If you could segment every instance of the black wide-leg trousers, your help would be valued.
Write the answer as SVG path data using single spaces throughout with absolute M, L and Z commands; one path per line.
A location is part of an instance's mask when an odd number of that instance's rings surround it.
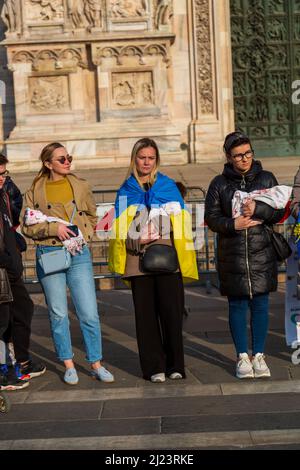
M 29 358 L 29 353 L 31 329 L 31 324 L 34 308 L 34 306 L 25 286 L 22 278 L 15 281 L 11 281 L 11 288 L 13 296 L 13 302 L 0 304 L 0 339 L 5 341 L 12 340 L 14 347 L 15 354 L 17 362 L 26 362 Z
M 184 356 L 182 332 L 182 327 L 184 303 L 184 294 L 182 277 L 180 273 L 165 274 L 138 276 L 130 278 L 135 310 L 136 327 L 136 331 L 141 367 L 144 379 L 149 380 L 152 375 L 163 372 L 169 375 L 173 372 L 179 372 L 185 378 L 184 365 Z

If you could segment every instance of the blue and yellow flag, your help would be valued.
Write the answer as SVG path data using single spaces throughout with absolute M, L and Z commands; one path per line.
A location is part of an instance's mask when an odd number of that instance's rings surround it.
M 192 231 L 191 215 L 185 208 L 184 202 L 180 193 L 174 181 L 165 175 L 157 173 L 156 181 L 147 192 L 142 189 L 133 175 L 128 178 L 121 187 L 118 192 L 115 204 L 115 218 L 112 229 L 109 247 L 109 271 L 124 275 L 126 264 L 126 240 L 129 228 L 136 214 L 137 210 L 141 211 L 145 207 L 151 210 L 153 208 L 169 208 L 170 219 L 172 224 L 174 244 L 177 254 L 180 268 L 184 281 L 189 282 L 198 279 L 198 273 Z

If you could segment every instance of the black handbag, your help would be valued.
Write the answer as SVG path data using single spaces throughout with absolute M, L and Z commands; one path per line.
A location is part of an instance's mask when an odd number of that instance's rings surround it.
M 155 244 L 148 246 L 140 256 L 140 271 L 147 273 L 173 273 L 177 271 L 179 267 L 177 255 L 175 248 L 172 246 L 161 244 Z
M 275 251 L 277 260 L 279 261 L 283 261 L 286 259 L 292 254 L 292 250 L 289 244 L 282 234 L 274 231 L 271 227 L 266 226 L 268 233 L 269 233 L 271 242 Z

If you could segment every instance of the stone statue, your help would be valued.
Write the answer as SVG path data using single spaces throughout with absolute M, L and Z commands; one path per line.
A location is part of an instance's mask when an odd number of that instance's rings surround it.
M 29 0 L 34 4 L 40 4 L 41 8 L 40 15 L 41 16 L 43 20 L 51 20 L 57 15 L 63 12 L 63 8 L 61 0 Z
M 111 10 L 112 14 L 116 17 L 126 17 L 128 16 L 128 12 L 124 9 L 122 0 L 115 0 L 111 7 Z
M 102 28 L 101 27 L 101 15 L 102 17 L 101 8 L 101 0 L 84 0 L 84 13 L 90 27 Z
M 125 17 L 144 16 L 147 9 L 147 5 L 146 0 L 113 0 L 111 3 L 111 10 L 112 14 L 116 17 L 120 17 L 125 18 Z
M 142 92 L 143 102 L 146 104 L 152 104 L 153 102 L 153 89 L 150 83 L 144 82 L 142 85 Z
M 158 30 L 161 25 L 163 25 L 164 26 L 168 24 L 170 19 L 172 15 L 171 8 L 171 0 L 158 0 L 157 7 L 155 15 L 155 25 Z
M 5 0 L 4 3 L 1 14 L 1 17 L 3 21 L 7 27 L 10 32 L 14 32 L 17 31 L 19 23 L 19 7 L 18 9 L 19 4 L 18 0 Z
M 83 0 L 67 0 L 68 14 L 73 24 L 74 28 L 78 28 L 83 26 L 84 14 L 84 9 Z

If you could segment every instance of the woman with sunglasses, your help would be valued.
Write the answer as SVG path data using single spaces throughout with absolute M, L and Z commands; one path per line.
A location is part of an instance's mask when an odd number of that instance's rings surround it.
M 270 377 L 270 371 L 265 361 L 264 350 L 268 328 L 269 294 L 277 289 L 277 260 L 267 227 L 280 221 L 284 214 L 284 209 L 276 209 L 264 202 L 250 199 L 242 206 L 242 214 L 234 219 L 232 215 L 232 200 L 236 191 L 250 192 L 272 188 L 278 184 L 273 173 L 263 170 L 261 163 L 254 159 L 254 154 L 250 140 L 246 135 L 238 131 L 227 135 L 224 144 L 224 151 L 227 161 L 224 166 L 223 174 L 216 176 L 210 184 L 205 201 L 205 220 L 210 229 L 217 233 L 218 246 L 217 251 L 217 265 L 221 294 L 227 296 L 229 308 L 229 326 L 237 354 L 236 375 L 239 379 Z M 248 355 L 247 315 L 249 308 L 251 313 L 252 351 L 252 359 Z
M 82 252 L 71 257 L 71 264 L 69 268 L 55 273 L 45 274 L 40 262 L 41 254 L 63 249 L 63 242 L 76 235 L 66 224 L 57 222 L 43 222 L 28 226 L 22 225 L 23 233 L 28 237 L 33 239 L 37 247 L 36 253 L 37 261 L 37 276 L 43 288 L 48 308 L 52 336 L 58 359 L 64 362 L 65 368 L 64 381 L 68 384 L 73 385 L 78 383 L 78 376 L 74 366 L 68 313 L 67 296 L 67 286 L 69 289 L 79 322 L 85 345 L 86 353 L 86 360 L 90 363 L 92 376 L 104 382 L 114 382 L 114 376 L 101 365 L 102 354 L 101 334 L 94 283 L 92 262 L 90 252 L 87 244 L 83 248 Z M 71 173 L 71 167 L 72 157 L 68 155 L 66 148 L 61 143 L 52 143 L 44 147 L 40 156 L 42 167 L 29 190 L 25 194 L 23 210 L 23 217 L 27 208 L 38 210 L 44 214 L 70 222 L 73 216 L 72 223 L 79 228 L 86 242 L 91 241 L 97 220 L 96 215 L 96 206 L 88 183 Z

